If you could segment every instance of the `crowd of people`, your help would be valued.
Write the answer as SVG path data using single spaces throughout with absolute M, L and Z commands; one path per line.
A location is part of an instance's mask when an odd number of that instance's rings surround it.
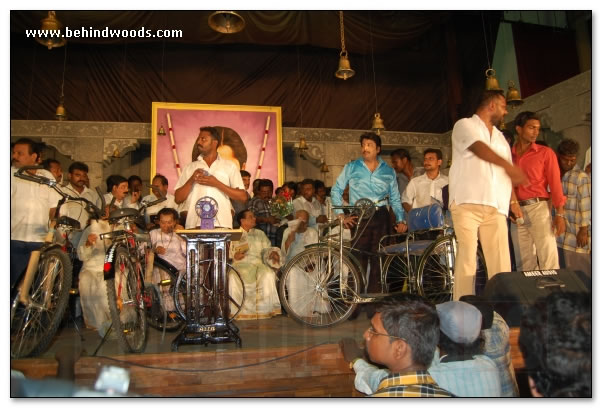
M 255 179 L 218 153 L 219 135 L 215 127 L 202 127 L 195 143 L 196 159 L 182 169 L 180 179 L 170 181 L 159 173 L 152 177 L 152 193 L 144 195 L 141 177 L 112 175 L 106 179 L 104 219 L 89 221 L 89 215 L 79 203 L 67 202 L 60 213 L 79 221 L 82 231 L 71 238 L 83 265 L 78 279 L 84 322 L 104 334 L 110 321 L 102 276 L 102 254 L 104 246 L 99 237 L 111 228 L 105 219 L 114 208 L 136 208 L 163 196 L 167 200 L 146 208 L 143 228 L 150 230 L 153 251 L 181 271 L 186 268 L 184 239 L 173 232 L 178 228 L 198 228 L 201 220 L 194 207 L 199 199 L 209 195 L 219 206 L 214 222 L 216 227 L 242 229 L 241 239 L 230 243 L 229 256 L 243 283 L 229 277 L 231 298 L 239 301 L 243 285 L 247 295 L 238 319 L 265 319 L 282 313 L 276 285 L 280 268 L 309 245 L 316 243 L 329 218 L 342 218 L 347 233 L 359 223 L 356 215 L 329 207 L 353 204 L 363 197 L 379 206 L 355 245 L 363 252 L 359 262 L 368 273 L 367 293 L 381 292 L 378 256 L 374 256 L 380 238 L 393 232 L 406 233 L 410 210 L 438 203 L 450 209 L 458 244 L 453 301 L 433 307 L 415 295 L 367 311 L 371 326 L 364 335 L 371 362 L 385 365 L 389 371 L 372 367 L 369 363 L 354 359 L 358 390 L 378 396 L 517 396 L 517 387 L 508 356 L 508 328 L 498 314 L 491 312 L 475 294 L 476 250 L 480 241 L 490 278 L 497 273 L 519 270 L 571 268 L 591 274 L 591 176 L 576 166 L 579 143 L 570 139 L 561 140 L 556 152 L 536 142 L 541 130 L 539 115 L 528 111 L 518 114 L 514 122 L 516 141 L 508 141 L 497 127 L 507 112 L 505 98 L 500 92 L 485 91 L 474 116 L 457 121 L 452 132 L 452 164 L 448 176 L 441 172 L 443 157 L 440 149 L 428 148 L 423 153 L 423 168 L 414 168 L 409 151 L 400 147 L 391 153 L 391 167 L 381 157 L 381 138 L 375 133 L 364 133 L 360 139 L 361 157 L 346 164 L 331 189 L 318 180 L 289 181 L 276 189 L 271 179 Z M 65 179 L 59 162 L 52 159 L 42 161 L 39 143 L 21 138 L 12 145 L 11 187 L 11 289 L 24 272 L 30 252 L 42 246 L 60 197 L 48 187 L 14 177 L 14 173 L 23 166 L 43 164 L 44 169 L 27 171 L 56 180 L 69 195 L 86 198 L 99 206 L 104 201 L 89 187 L 88 166 L 80 161 L 70 164 Z M 289 291 L 303 293 L 310 284 L 307 272 L 290 275 Z M 303 314 L 313 315 L 329 306 L 316 304 Z M 285 203 L 286 212 L 275 210 L 275 202 Z M 174 183 L 174 195 L 168 193 L 169 184 Z M 535 383 L 539 392 L 544 394 L 543 385 Z M 157 282 L 162 279 L 159 273 L 152 275 Z

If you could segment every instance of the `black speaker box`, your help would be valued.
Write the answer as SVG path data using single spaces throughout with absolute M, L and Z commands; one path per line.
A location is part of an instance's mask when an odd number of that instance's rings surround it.
M 519 327 L 523 308 L 533 303 L 538 299 L 556 291 L 583 293 L 585 297 L 591 297 L 591 280 L 584 272 L 564 269 L 558 270 L 542 270 L 498 273 L 487 282 L 484 295 L 493 306 L 494 310 L 502 316 L 510 327 Z

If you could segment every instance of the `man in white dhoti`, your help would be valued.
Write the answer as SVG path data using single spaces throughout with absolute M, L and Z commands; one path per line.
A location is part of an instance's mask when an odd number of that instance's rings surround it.
M 86 327 L 94 329 L 98 331 L 103 338 L 111 324 L 111 319 L 103 270 L 105 254 L 105 244 L 110 245 L 109 239 L 106 244 L 100 239 L 100 235 L 111 230 L 109 223 L 105 220 L 91 220 L 89 225 L 82 233 L 77 250 L 78 257 L 83 263 L 79 276 L 79 282 L 78 286 L 79 290 L 83 316 Z
M 245 300 L 237 319 L 242 320 L 269 318 L 282 313 L 276 285 L 276 272 L 268 265 L 280 266 L 282 258 L 280 249 L 271 246 L 271 242 L 261 230 L 255 229 L 256 219 L 252 211 L 247 209 L 239 213 L 236 217 L 243 231 L 240 240 L 231 242 L 230 253 L 233 258 L 232 266 L 240 273 L 245 287 Z M 229 291 L 232 298 L 239 304 L 242 298 L 242 290 L 240 282 L 234 278 L 234 274 L 229 271 Z M 235 312 L 235 307 L 231 304 L 231 312 Z
M 318 297 L 314 289 L 319 278 L 319 271 L 306 271 L 299 267 L 297 262 L 288 276 L 286 285 L 288 293 L 289 303 L 290 307 L 300 316 L 308 317 L 312 316 L 316 313 L 323 313 L 328 311 L 330 307 L 327 300 Z M 305 250 L 305 247 L 318 242 L 318 234 L 315 228 L 308 226 L 310 216 L 308 212 L 304 210 L 298 210 L 295 215 L 295 219 L 289 223 L 289 227 L 284 231 L 283 238 L 282 250 L 285 255 L 287 263 L 298 254 Z

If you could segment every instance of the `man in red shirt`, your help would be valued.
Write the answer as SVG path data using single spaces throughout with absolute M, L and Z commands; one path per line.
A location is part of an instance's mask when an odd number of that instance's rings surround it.
M 511 229 L 514 245 L 517 271 L 525 271 L 539 269 L 559 269 L 559 264 L 555 237 L 563 234 L 565 230 L 565 216 L 564 205 L 567 199 L 563 194 L 560 178 L 559 166 L 554 151 L 547 147 L 535 143 L 540 131 L 540 119 L 534 112 L 525 111 L 518 114 L 514 122 L 517 140 L 512 149 L 513 163 L 521 168 L 527 176 L 530 183 L 514 187 L 517 200 L 511 200 L 511 209 L 516 216 L 518 223 L 514 224 Z M 551 217 L 550 199 L 555 210 L 555 217 Z

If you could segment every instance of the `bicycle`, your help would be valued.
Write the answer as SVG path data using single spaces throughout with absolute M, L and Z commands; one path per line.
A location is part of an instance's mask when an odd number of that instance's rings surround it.
M 147 315 L 151 315 L 152 324 L 159 326 L 160 321 L 155 315 L 159 309 L 152 306 L 162 305 L 161 296 L 152 286 L 145 286 L 145 280 L 150 283 L 150 276 L 154 264 L 154 259 L 148 250 L 151 244 L 149 234 L 145 232 L 138 233 L 136 225 L 144 227 L 144 221 L 140 221 L 144 211 L 148 207 L 164 201 L 166 197 L 162 197 L 152 202 L 143 203 L 140 209 L 126 208 L 116 209 L 109 214 L 109 222 L 113 228 L 120 226 L 123 228 L 99 235 L 102 240 L 111 239 L 111 244 L 105 253 L 104 272 L 108 301 L 112 324 L 112 328 L 116 332 L 119 345 L 124 351 L 137 353 L 144 351 L 146 345 L 147 331 Z M 163 284 L 173 286 L 176 282 L 174 268 L 170 269 L 167 262 L 158 260 L 156 264 L 160 268 L 165 267 L 170 279 Z M 165 328 L 176 329 L 181 325 L 179 316 L 175 314 L 170 314 L 170 322 L 164 319 Z M 164 317 L 168 314 L 163 309 Z
M 379 256 L 381 261 L 379 265 L 383 293 L 373 294 L 361 294 L 364 283 L 361 265 L 355 255 L 361 251 L 353 247 L 375 212 L 378 204 L 366 199 L 359 199 L 354 206 L 338 206 L 331 209 L 350 210 L 358 219 L 358 225 L 348 241 L 343 238 L 344 225 L 341 219 L 334 221 L 329 209 L 328 232 L 320 235 L 319 243 L 310 246 L 294 257 L 283 267 L 279 290 L 282 305 L 292 318 L 303 324 L 315 327 L 328 327 L 346 320 L 359 304 L 372 303 L 387 295 L 403 292 L 417 293 L 435 303 L 451 300 L 454 281 L 454 260 L 456 253 L 456 240 L 452 229 L 445 225 L 412 232 L 384 236 L 380 241 L 378 253 L 362 252 L 366 254 Z M 478 249 L 478 268 L 486 270 L 482 251 Z M 393 239 L 400 241 L 395 244 L 386 244 Z M 333 227 L 340 229 L 334 232 Z
M 79 222 L 66 216 L 58 216 L 51 224 L 49 231 L 41 248 L 32 252 L 24 275 L 16 287 L 17 291 L 11 304 L 11 358 L 20 358 L 36 356 L 44 351 L 54 337 L 65 312 L 72 283 L 72 265 L 73 247 L 69 239 L 69 235 L 80 228 Z M 85 210 L 93 217 L 100 218 L 101 212 L 95 205 L 84 198 L 70 196 L 60 189 L 56 181 L 42 176 L 25 173 L 29 170 L 42 169 L 42 166 L 27 166 L 19 169 L 14 175 L 19 178 L 48 186 L 57 192 L 62 198 L 57 205 L 56 214 L 60 215 L 60 208 L 66 201 L 83 202 Z

